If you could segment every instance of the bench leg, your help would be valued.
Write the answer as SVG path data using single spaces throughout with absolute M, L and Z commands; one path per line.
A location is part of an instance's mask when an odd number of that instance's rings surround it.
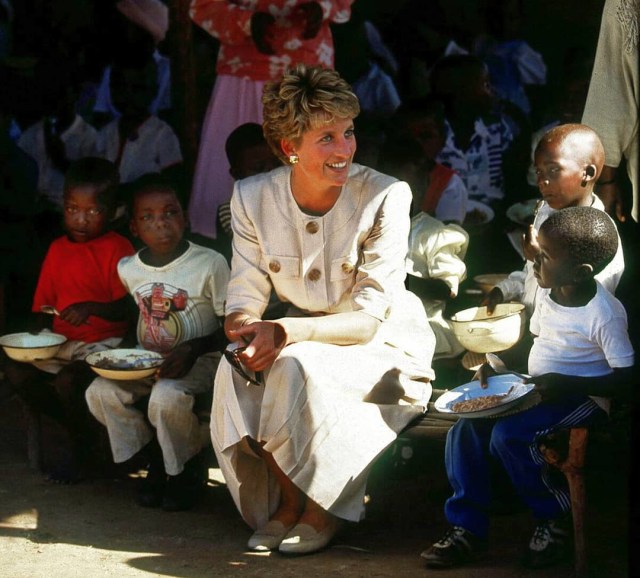
M 568 456 L 562 469 L 568 482 L 570 493 L 572 512 L 574 536 L 575 568 L 576 578 L 585 578 L 587 574 L 586 541 L 584 524 L 585 520 L 586 498 L 584 476 L 583 470 L 588 438 L 588 428 L 574 428 L 570 431 Z

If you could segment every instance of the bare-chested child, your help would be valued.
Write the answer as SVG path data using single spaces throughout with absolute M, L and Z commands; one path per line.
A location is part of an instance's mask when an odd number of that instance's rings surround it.
M 528 316 L 532 314 L 539 287 L 533 274 L 533 262 L 539 250 L 537 232 L 546 219 L 555 211 L 569 207 L 588 206 L 604 211 L 604 206 L 593 190 L 604 164 L 604 148 L 597 134 L 587 126 L 579 124 L 563 124 L 549 130 L 540 141 L 535 151 L 534 162 L 538 185 L 542 198 L 538 204 L 534 222 L 528 228 L 523 238 L 523 250 L 527 260 L 523 270 L 511 273 L 509 277 L 492 289 L 485 301 L 489 311 L 493 311 L 496 304 L 511 301 L 520 301 L 526 305 Z M 613 294 L 624 270 L 624 260 L 620 241 L 615 257 L 595 278 Z

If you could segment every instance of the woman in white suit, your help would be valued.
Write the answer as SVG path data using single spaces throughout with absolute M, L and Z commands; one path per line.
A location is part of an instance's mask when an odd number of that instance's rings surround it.
M 353 121 L 360 111 L 357 98 L 336 71 L 299 65 L 266 87 L 263 94 L 264 134 L 272 149 L 289 165 L 236 182 L 231 203 L 233 236 L 232 272 L 228 290 L 225 329 L 232 344 L 216 375 L 212 420 L 212 440 L 218 461 L 239 511 L 254 531 L 248 548 L 298 554 L 320 550 L 330 542 L 343 520 L 359 521 L 363 516 L 366 479 L 372 463 L 412 419 L 424 412 L 431 393 L 431 364 L 435 341 L 420 301 L 404 288 L 411 194 L 408 184 L 351 162 L 356 149 Z M 262 320 L 272 290 L 289 308 L 287 316 L 271 321 Z

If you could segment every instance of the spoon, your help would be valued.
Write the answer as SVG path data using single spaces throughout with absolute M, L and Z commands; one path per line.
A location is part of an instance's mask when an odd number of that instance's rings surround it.
M 54 307 L 50 305 L 42 305 L 40 310 L 44 313 L 59 316 L 60 314 L 58 310 Z
M 496 355 L 492 353 L 485 353 L 487 362 L 493 370 L 500 374 L 511 374 L 526 380 L 530 378 L 530 376 L 525 374 L 510 370 L 500 358 Z
M 49 305 L 42 305 L 41 308 L 41 312 L 48 314 L 59 316 L 60 316 L 60 312 L 53 306 Z M 82 323 L 85 325 L 91 325 L 88 320 L 86 320 Z

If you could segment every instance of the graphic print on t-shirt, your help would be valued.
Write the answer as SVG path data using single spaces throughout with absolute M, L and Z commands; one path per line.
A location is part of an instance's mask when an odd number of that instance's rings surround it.
M 138 339 L 145 349 L 161 352 L 169 351 L 182 341 L 186 332 L 185 323 L 189 322 L 184 314 L 189 296 L 186 290 L 162 283 L 150 283 L 140 287 L 135 293 L 135 297 L 140 313 L 138 328 Z

